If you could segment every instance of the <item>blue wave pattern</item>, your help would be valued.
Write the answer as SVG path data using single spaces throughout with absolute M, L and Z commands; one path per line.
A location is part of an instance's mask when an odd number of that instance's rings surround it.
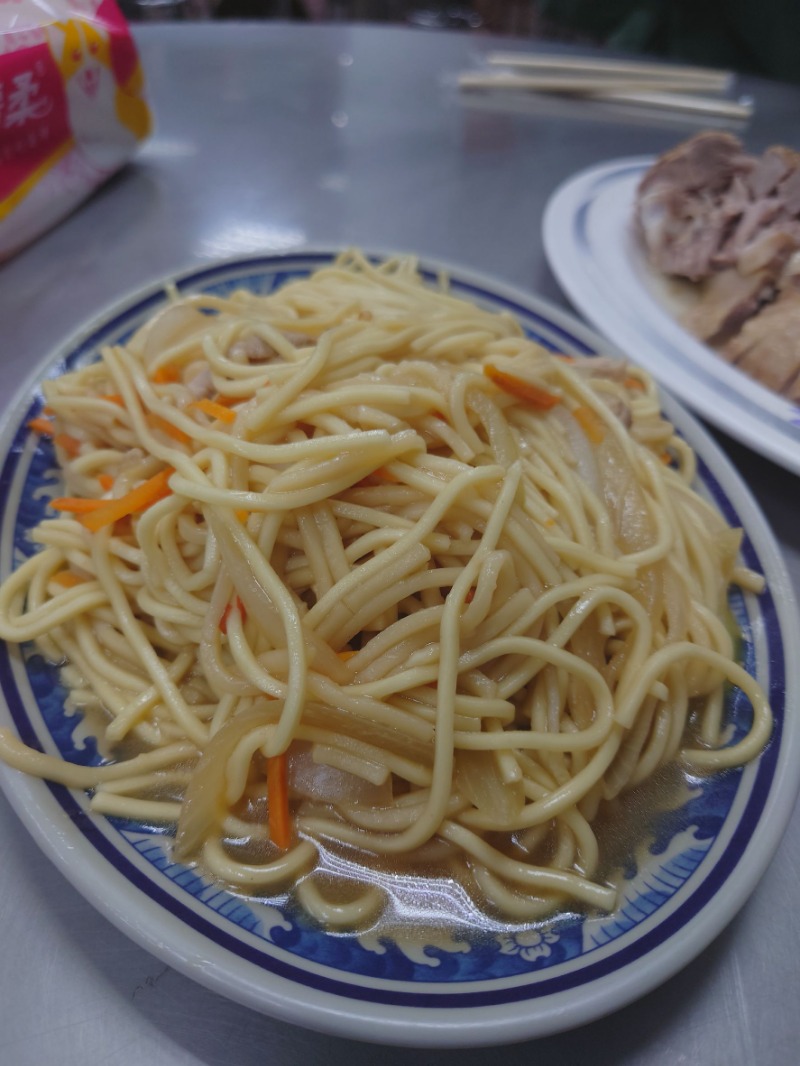
M 617 912 L 608 920 L 591 929 L 587 938 L 589 948 L 603 946 L 629 932 L 667 903 L 695 871 L 707 855 L 708 847 L 690 847 L 661 865 L 656 871 L 650 871 L 639 880 L 636 892 L 624 891 Z
M 366 948 L 353 935 L 324 933 L 291 903 L 278 907 L 271 901 L 268 906 L 284 917 L 269 923 L 260 918 L 245 901 L 203 878 L 193 867 L 174 862 L 163 839 L 149 835 L 141 826 L 130 827 L 130 823 L 118 823 L 122 835 L 141 856 L 173 884 L 213 911 L 256 937 L 296 956 L 327 966 L 368 977 L 406 981 L 430 981 L 442 984 L 514 976 L 577 958 L 582 952 L 581 920 L 571 918 L 548 926 L 546 933 L 536 934 L 542 942 L 546 936 L 549 942 L 533 949 L 513 933 L 498 937 L 477 937 L 468 930 L 457 931 L 456 936 L 470 941 L 468 953 L 453 953 L 430 944 L 424 950 L 430 964 L 414 962 L 391 938 L 381 938 L 379 951 Z
M 178 887 L 215 912 L 247 932 L 260 932 L 261 922 L 243 900 L 206 881 L 192 868 L 173 862 L 167 851 L 161 844 L 158 837 L 153 837 L 140 827 L 134 831 L 122 829 L 121 834 L 143 858 Z
M 247 902 L 203 878 L 194 869 L 172 861 L 163 830 L 111 819 L 122 837 L 152 869 L 155 877 L 166 878 L 175 888 L 242 931 L 302 959 L 340 971 L 383 980 L 448 983 L 510 978 L 565 964 L 625 934 L 654 913 L 682 887 L 700 865 L 729 812 L 741 778 L 741 771 L 732 771 L 693 782 L 696 794 L 680 809 L 662 814 L 655 822 L 651 855 L 663 855 L 679 834 L 693 829 L 696 844 L 640 872 L 632 859 L 623 874 L 631 889 L 619 911 L 586 939 L 584 916 L 570 914 L 540 929 L 510 931 L 499 936 L 456 928 L 452 935 L 468 943 L 469 951 L 448 951 L 430 944 L 423 952 L 428 963 L 415 961 L 392 938 L 382 938 L 378 949 L 367 948 L 353 935 L 325 933 L 289 901 L 277 908 L 284 921 L 267 925 Z M 60 682 L 57 669 L 27 645 L 22 651 L 32 692 L 50 735 L 65 759 L 87 765 L 101 760 L 94 739 L 74 736 L 82 716 L 65 712 L 66 691 Z M 16 520 L 14 542 L 17 561 L 37 551 L 28 533 L 47 514 L 47 501 L 58 484 L 51 442 L 42 438 L 32 458 Z M 226 295 L 238 287 L 265 294 L 287 281 L 308 274 L 308 266 L 292 270 L 225 268 L 198 273 L 188 287 Z M 527 334 L 552 350 L 565 348 L 561 338 L 571 339 L 563 330 L 502 299 L 490 297 L 494 305 L 510 309 L 522 319 Z M 741 629 L 746 668 L 753 670 L 754 653 L 744 597 L 733 591 L 730 607 Z M 727 702 L 734 740 L 746 731 L 752 713 L 746 699 L 738 692 Z M 87 359 L 85 343 L 67 358 L 67 368 Z M 26 434 L 23 422 L 13 446 L 19 452 Z M 123 315 L 106 328 L 119 338 Z M 34 728 L 28 721 L 24 741 L 36 744 Z M 466 295 L 488 295 L 469 285 L 458 288 Z M 588 351 L 582 342 L 572 338 L 572 351 Z M 103 338 L 98 334 L 92 339 L 98 349 Z
M 657 868 L 640 871 L 634 856 L 630 856 L 623 869 L 623 876 L 630 887 L 624 890 L 618 911 L 608 921 L 591 924 L 586 941 L 598 948 L 628 932 L 667 903 L 699 867 L 719 833 L 733 802 L 744 770 L 736 768 L 707 777 L 689 778 L 693 794 L 681 807 L 660 813 L 653 821 L 653 840 L 648 849 L 650 856 L 666 855 L 674 841 L 691 833 L 692 844 L 674 856 L 667 856 Z M 728 598 L 729 607 L 741 633 L 741 663 L 751 674 L 755 667 L 755 654 L 750 623 L 743 595 L 739 589 L 731 589 Z M 745 735 L 752 723 L 752 708 L 742 692 L 730 689 L 726 700 L 727 718 L 731 735 L 728 743 L 735 743 Z
M 32 457 L 27 484 L 20 500 L 14 537 L 14 549 L 18 562 L 37 553 L 40 547 L 31 540 L 30 532 L 47 514 L 47 502 L 58 489 L 60 482 L 54 451 L 51 441 L 46 438 L 42 438 Z

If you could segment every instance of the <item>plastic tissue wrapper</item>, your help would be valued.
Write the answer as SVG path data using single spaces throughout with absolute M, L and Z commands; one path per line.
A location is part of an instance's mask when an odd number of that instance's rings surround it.
M 143 77 L 136 48 L 124 18 L 113 0 L 0 0 L 0 260 L 7 258 L 64 217 L 104 181 L 130 159 L 150 130 L 151 116 L 144 94 Z

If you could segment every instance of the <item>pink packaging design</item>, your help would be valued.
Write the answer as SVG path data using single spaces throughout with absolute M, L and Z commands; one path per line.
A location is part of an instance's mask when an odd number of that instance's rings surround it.
M 0 0 L 0 259 L 7 258 L 64 217 L 105 180 L 129 160 L 151 129 L 151 115 L 144 93 L 144 81 L 136 48 L 125 20 L 113 0 Z

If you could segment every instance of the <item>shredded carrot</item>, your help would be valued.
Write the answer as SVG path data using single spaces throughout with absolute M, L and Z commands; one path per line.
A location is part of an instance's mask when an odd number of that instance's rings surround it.
M 72 435 L 65 433 L 60 433 L 55 435 L 54 442 L 61 447 L 70 458 L 74 458 L 79 454 L 82 442 Z
M 490 364 L 484 364 L 484 374 L 495 384 L 504 391 L 528 404 L 541 410 L 548 410 L 562 401 L 559 396 L 539 386 L 494 367 Z
M 384 483 L 397 484 L 401 483 L 397 477 L 385 467 L 379 467 L 356 483 L 355 487 L 373 487 Z
M 230 407 L 243 402 L 244 397 L 238 396 L 229 396 L 221 393 L 217 393 L 213 402 L 221 406 Z
M 53 436 L 55 431 L 53 423 L 48 419 L 40 416 L 30 420 L 27 424 L 29 429 L 43 436 Z
M 232 610 L 235 606 L 241 616 L 243 625 L 247 619 L 247 613 L 244 605 L 239 596 L 237 595 L 232 603 L 227 604 L 221 616 L 219 623 L 219 629 L 223 634 L 227 634 L 227 627 L 228 619 Z
M 53 408 L 49 405 L 45 405 L 42 409 L 42 415 L 50 417 L 54 416 L 55 412 Z
M 188 407 L 200 410 L 211 417 L 229 424 L 233 423 L 236 418 L 236 414 L 223 405 L 209 399 L 203 398 L 189 403 Z
M 627 389 L 631 390 L 644 391 L 645 387 L 643 382 L 639 379 L 628 375 L 623 381 L 623 383 Z
M 95 398 L 109 402 L 121 407 L 126 406 L 122 396 L 118 394 L 101 394 Z
M 377 468 L 374 472 L 375 476 L 384 481 L 394 484 L 401 484 L 400 479 L 384 466 Z
M 588 439 L 594 444 L 599 444 L 605 439 L 605 427 L 601 418 L 590 407 L 582 405 L 575 408 L 572 413 L 581 426 Z
M 62 570 L 52 575 L 52 580 L 66 588 L 70 588 L 86 582 L 88 579 L 73 572 L 68 570 Z
M 665 465 L 671 465 L 673 461 L 674 457 L 670 452 L 665 450 L 659 456 L 660 461 Z
M 249 512 L 245 509 L 238 509 L 233 512 L 241 524 L 245 524 L 249 516 Z
M 114 484 L 114 479 L 113 475 L 101 473 L 96 477 L 99 483 L 104 492 L 110 491 Z
M 167 467 L 119 498 L 100 502 L 101 506 L 91 513 L 87 513 L 82 520 L 84 525 L 94 532 L 121 519 L 146 509 L 172 493 L 167 481 L 174 472 L 173 468 Z
M 68 512 L 79 515 L 86 514 L 96 511 L 105 506 L 109 502 L 104 500 L 76 497 L 62 497 L 51 499 L 50 506 L 55 510 Z
M 473 586 L 468 591 L 465 597 L 465 603 L 470 603 L 473 601 L 476 590 Z
M 151 381 L 155 384 L 164 384 L 175 383 L 179 381 L 180 377 L 178 370 L 174 366 L 166 365 L 157 369 L 151 376 Z
M 343 649 L 336 654 L 341 661 L 345 662 L 357 654 L 356 650 L 348 649 Z
M 151 415 L 150 420 L 155 427 L 160 429 L 169 436 L 180 443 L 187 443 L 192 439 L 185 432 L 167 420 L 157 415 Z
M 288 761 L 285 753 L 267 759 L 268 823 L 270 839 L 279 849 L 286 850 L 290 847 L 292 839 L 292 829 L 289 808 L 288 773 Z

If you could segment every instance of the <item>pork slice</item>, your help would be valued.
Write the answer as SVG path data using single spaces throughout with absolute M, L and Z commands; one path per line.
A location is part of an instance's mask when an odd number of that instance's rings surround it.
M 775 146 L 768 149 L 755 161 L 755 165 L 746 179 L 754 200 L 759 200 L 774 192 L 778 185 L 798 164 L 792 160 L 792 156 L 798 154 L 779 146 Z
M 776 300 L 746 322 L 739 334 L 726 345 L 722 354 L 750 376 L 776 392 L 789 396 L 794 388 L 800 397 L 800 384 L 797 380 L 800 373 L 800 287 L 792 285 L 784 290 Z
M 736 174 L 730 185 L 718 199 L 715 209 L 714 224 L 718 227 L 721 234 L 717 250 L 712 254 L 709 265 L 713 270 L 736 264 L 737 254 L 731 245 L 731 236 L 735 231 L 742 217 L 751 205 L 750 192 L 742 174 Z
M 729 225 L 729 220 L 717 210 L 707 193 L 689 194 L 676 192 L 671 200 L 649 205 L 643 203 L 640 215 L 642 222 L 650 227 L 651 239 L 659 241 L 648 248 L 650 261 L 663 273 L 696 281 L 705 278 L 716 266 L 716 260 Z
M 639 195 L 646 194 L 656 187 L 693 191 L 699 189 L 717 191 L 726 188 L 736 172 L 748 172 L 753 168 L 740 140 L 729 133 L 711 131 L 698 134 L 661 155 L 648 170 L 639 184 Z
M 770 178 L 756 183 L 750 189 L 761 194 L 745 206 L 715 262 L 728 265 L 735 260 L 741 271 L 746 273 L 753 269 L 763 251 L 774 240 L 780 240 L 782 235 L 794 242 L 795 247 L 800 247 L 800 154 L 787 149 L 772 148 L 759 160 L 758 169 L 767 158 L 772 161 L 769 168 Z M 750 177 L 751 181 L 758 175 L 755 171 Z
M 689 330 L 710 345 L 716 347 L 724 344 L 737 333 L 740 328 L 774 293 L 775 272 L 770 267 L 743 276 L 735 267 L 729 267 L 714 274 L 703 283 L 701 299 L 686 316 L 684 323 Z
M 785 145 L 773 145 L 767 149 L 765 154 L 776 155 L 780 157 L 785 163 L 788 168 L 793 169 L 800 167 L 800 151 L 789 147 Z
M 774 197 L 767 197 L 751 203 L 746 206 L 726 243 L 726 250 L 736 258 L 748 244 L 762 232 L 768 226 L 775 221 L 781 210 L 781 203 Z
M 785 265 L 778 279 L 777 285 L 780 290 L 792 285 L 800 284 L 800 250 L 792 253 Z
M 711 132 L 699 134 L 659 157 L 642 179 L 637 190 L 635 220 L 651 263 L 664 273 L 685 277 L 697 281 L 709 275 L 716 267 L 714 260 L 728 236 L 732 219 L 737 219 L 749 202 L 749 188 L 742 180 L 752 167 L 754 161 L 744 153 L 741 142 L 730 134 Z
M 784 271 L 790 259 L 800 248 L 800 222 L 787 223 L 777 223 L 755 234 L 748 244 L 740 249 L 737 259 L 737 268 L 741 274 L 749 274 L 774 264 L 779 261 L 781 265 L 780 270 Z
M 740 259 L 736 266 L 720 270 L 700 285 L 700 298 L 687 316 L 684 324 L 699 337 L 714 347 L 723 345 L 738 332 L 744 322 L 757 312 L 763 304 L 774 298 L 777 291 L 777 283 L 796 247 L 791 237 L 777 233 L 775 238 L 753 251 L 749 269 L 744 269 L 748 264 Z
M 800 164 L 779 184 L 776 195 L 781 202 L 783 211 L 787 217 L 795 219 L 800 215 Z

